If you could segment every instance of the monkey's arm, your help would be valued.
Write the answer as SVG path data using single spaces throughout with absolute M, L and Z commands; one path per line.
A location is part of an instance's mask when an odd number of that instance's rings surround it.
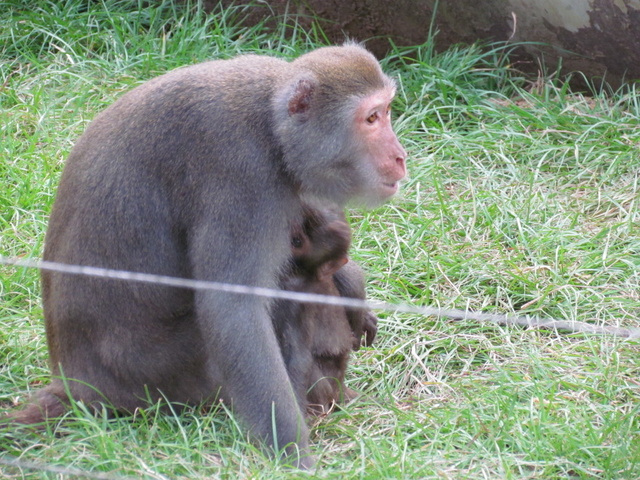
M 352 298 L 364 300 L 366 296 L 365 288 L 364 273 L 359 265 L 351 259 L 343 267 L 334 274 L 333 278 L 336 287 L 342 297 Z M 353 342 L 353 350 L 357 351 L 361 345 L 363 336 L 365 337 L 364 346 L 372 346 L 377 332 L 377 316 L 372 312 L 368 310 L 347 308 L 347 315 L 351 329 L 354 335 Z
M 269 314 L 269 301 L 263 298 L 204 290 L 195 292 L 195 316 L 207 350 L 207 371 L 221 389 L 221 397 L 229 403 L 254 436 L 270 444 L 277 452 L 287 446 L 286 454 L 294 458 L 294 463 L 304 466 L 311 463 L 308 456 L 308 437 L 307 428 L 286 370 Z M 220 218 L 202 218 L 191 243 L 190 255 L 194 278 L 236 284 L 273 287 L 281 261 L 288 252 L 287 231 L 282 227 L 282 253 L 278 249 L 278 244 L 271 246 L 277 239 L 268 237 L 269 228 L 259 224 L 268 220 L 250 221 L 256 213 L 248 209 L 228 213 L 236 224 L 250 227 L 237 238 L 219 231 Z M 221 204 L 214 215 L 223 215 L 225 207 Z

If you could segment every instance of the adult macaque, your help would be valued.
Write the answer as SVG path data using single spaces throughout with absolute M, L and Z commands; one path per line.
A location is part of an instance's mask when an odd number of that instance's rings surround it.
M 247 55 L 228 60 L 212 61 L 175 70 L 134 88 L 95 118 L 73 148 L 65 167 L 47 231 L 44 260 L 262 287 L 277 287 L 280 273 L 290 255 L 289 223 L 301 218 L 301 198 L 329 199 L 341 205 L 351 201 L 377 205 L 393 195 L 405 173 L 405 153 L 391 127 L 390 107 L 395 91 L 394 82 L 384 74 L 373 56 L 357 44 L 317 49 L 290 62 L 266 56 Z M 306 468 L 313 463 L 308 453 L 308 432 L 288 376 L 269 315 L 269 301 L 259 297 L 71 275 L 57 272 L 42 272 L 45 323 L 53 380 L 42 392 L 44 417 L 59 414 L 58 399 L 64 403 L 68 393 L 92 407 L 106 401 L 117 409 L 130 412 L 159 398 L 185 404 L 217 399 L 227 401 L 253 437 L 264 442 L 292 463 Z
M 349 309 L 334 305 L 307 303 L 280 300 L 275 303 L 272 313 L 275 330 L 292 383 L 300 404 L 309 413 L 316 414 L 327 413 L 335 404 L 355 398 L 358 394 L 344 385 L 344 378 L 350 351 L 359 348 L 364 333 L 365 341 L 374 339 L 377 328 L 377 318 L 369 310 Z M 365 299 L 364 276 L 360 268 L 353 262 L 348 263 L 347 254 L 351 238 L 350 228 L 341 209 L 333 208 L 305 208 L 304 220 L 293 229 L 292 240 L 293 257 L 291 266 L 281 280 L 282 289 L 298 292 L 351 297 Z

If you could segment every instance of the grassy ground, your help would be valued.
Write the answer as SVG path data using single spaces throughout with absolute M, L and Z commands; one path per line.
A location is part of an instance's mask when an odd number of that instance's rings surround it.
M 598 96 L 573 95 L 564 84 L 543 80 L 533 89 L 510 68 L 503 49 L 458 48 L 435 55 L 427 45 L 411 52 L 418 61 L 405 61 L 405 52 L 397 51 L 385 60 L 385 68 L 398 78 L 400 88 L 395 106 L 396 127 L 409 153 L 410 177 L 398 198 L 374 212 L 350 211 L 354 235 L 353 256 L 368 270 L 370 297 L 384 301 L 498 312 L 519 312 L 604 325 L 640 327 L 640 93 L 633 88 Z M 312 442 L 319 459 L 318 478 L 585 479 L 634 479 L 640 477 L 640 344 L 615 338 L 564 334 L 382 312 L 377 346 L 355 354 L 347 377 L 351 387 L 375 395 L 382 403 L 359 402 L 312 425 Z M 0 0 L 0 255 L 39 258 L 49 211 L 64 160 L 75 140 L 95 114 L 138 83 L 181 65 L 250 51 L 291 57 L 319 45 L 321 37 L 294 31 L 294 39 L 235 26 L 238 11 L 206 17 L 162 4 L 138 9 L 135 2 L 32 2 Z M 49 468 L 77 469 L 110 478 L 297 478 L 307 474 L 282 470 L 260 454 L 225 413 L 194 409 L 180 416 L 161 414 L 153 407 L 129 419 L 94 418 L 78 407 L 56 431 L 16 438 L 0 433 L 0 453 Z M 37 271 L 0 266 L 0 403 L 6 411 L 48 379 Z M 80 478 L 73 475 L 0 465 L 2 478 Z

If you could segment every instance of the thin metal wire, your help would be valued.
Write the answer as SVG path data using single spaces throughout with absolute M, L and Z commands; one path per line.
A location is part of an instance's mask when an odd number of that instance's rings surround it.
M 78 469 L 53 465 L 30 461 L 25 461 L 18 458 L 3 454 L 0 458 L 0 465 L 4 465 L 10 467 L 21 470 L 33 470 L 58 474 L 67 476 L 80 477 L 99 480 L 139 480 L 141 477 L 134 477 L 115 475 L 108 473 L 91 472 Z M 145 478 L 166 478 L 156 476 L 154 477 L 148 476 Z
M 455 320 L 471 320 L 502 325 L 510 325 L 600 335 L 612 335 L 629 339 L 640 339 L 640 328 L 630 328 L 607 326 L 600 326 L 578 321 L 568 321 L 534 317 L 527 315 L 511 315 L 484 313 L 458 309 L 449 309 L 374 301 L 366 301 L 350 298 L 289 291 L 176 277 L 87 266 L 73 265 L 41 260 L 13 258 L 0 255 L 0 264 L 78 275 L 82 275 L 127 281 L 132 281 L 199 290 L 213 290 L 235 294 L 252 295 L 275 299 L 291 300 L 306 303 L 314 303 L 401 313 L 407 313 L 448 318 Z

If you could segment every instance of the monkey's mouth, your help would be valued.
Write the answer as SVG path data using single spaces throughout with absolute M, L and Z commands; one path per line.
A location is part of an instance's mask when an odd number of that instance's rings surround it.
M 391 196 L 395 194 L 398 190 L 398 186 L 399 186 L 398 182 L 384 182 L 383 181 L 381 190 L 385 196 Z

